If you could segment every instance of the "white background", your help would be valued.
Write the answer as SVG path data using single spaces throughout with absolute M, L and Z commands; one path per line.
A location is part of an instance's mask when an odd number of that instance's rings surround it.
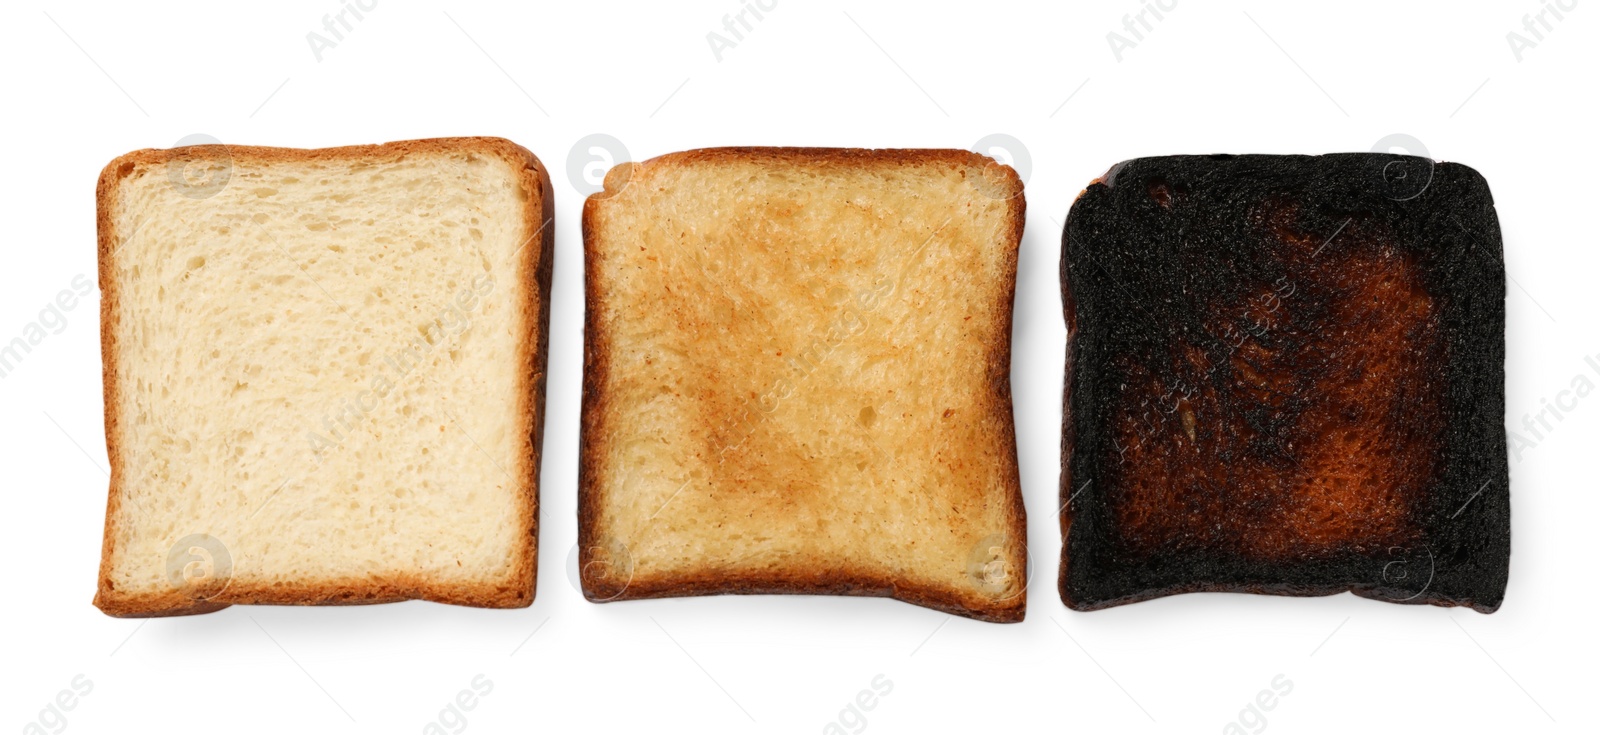
M 881 673 L 894 687 L 871 711 L 842 714 L 845 732 L 1221 732 L 1280 673 L 1294 684 L 1273 710 L 1243 717 L 1246 732 L 1454 730 L 1595 732 L 1595 456 L 1600 398 L 1584 398 L 1537 440 L 1521 423 L 1581 376 L 1600 384 L 1584 357 L 1596 353 L 1595 100 L 1598 8 L 1580 2 L 1537 41 L 1522 23 L 1542 2 L 1201 2 L 1182 0 L 1117 60 L 1107 40 L 1142 3 L 856 3 L 782 1 L 717 60 L 706 38 L 742 0 L 675 3 L 405 4 L 383 0 L 317 61 L 306 38 L 340 2 L 319 0 L 261 5 L 190 1 L 142 11 L 121 3 L 10 3 L 0 13 L 0 97 L 8 150 L 0 188 L 6 235 L 0 269 L 0 341 L 9 342 L 78 274 L 96 274 L 93 184 L 113 156 L 203 132 L 228 143 L 313 147 L 448 135 L 503 135 L 533 150 L 555 174 L 558 228 L 537 598 L 531 609 L 492 612 L 418 602 L 350 608 L 232 608 L 213 615 L 145 621 L 110 619 L 92 607 L 107 490 L 96 292 L 0 383 L 0 557 L 5 563 L 0 731 L 23 730 L 81 673 L 94 687 L 64 714 L 66 731 L 420 732 L 480 673 L 495 687 L 466 717 L 466 732 L 821 732 Z M 567 562 L 574 544 L 582 313 L 579 193 L 565 175 L 573 143 L 594 132 L 617 137 L 635 160 L 685 148 L 734 144 L 968 148 L 989 133 L 1012 135 L 1026 147 L 1028 217 L 1017 290 L 1013 382 L 1034 575 L 1025 623 L 995 626 L 880 599 L 729 597 L 590 605 L 573 586 Z M 1083 615 L 1064 609 L 1054 587 L 1060 541 L 1056 517 L 1064 330 L 1058 289 L 1059 227 L 1075 193 L 1117 160 L 1161 153 L 1364 151 L 1389 133 L 1415 135 L 1435 158 L 1469 163 L 1491 182 L 1504 232 L 1508 273 L 1507 425 L 1533 443 L 1512 459 L 1514 547 L 1510 588 L 1499 613 L 1391 605 L 1343 595 L 1317 599 L 1192 594 Z M 1514 31 L 1534 42 L 1517 60 L 1506 37 Z

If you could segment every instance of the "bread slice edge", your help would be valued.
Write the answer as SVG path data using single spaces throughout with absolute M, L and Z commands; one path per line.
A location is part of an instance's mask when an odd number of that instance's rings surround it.
M 599 255 L 598 229 L 603 203 L 655 167 L 735 160 L 758 160 L 777 164 L 810 163 L 837 167 L 952 163 L 983 166 L 986 183 L 1011 204 L 1011 228 L 1005 237 L 1009 256 L 999 297 L 1005 317 L 1003 328 L 990 353 L 989 364 L 998 365 L 995 413 L 1003 416 L 1006 471 L 1000 483 L 1013 512 L 1008 533 L 1011 538 L 1013 568 L 1030 568 L 1026 543 L 1026 511 L 1022 496 L 1009 375 L 1011 362 L 1017 263 L 1027 214 L 1023 183 L 1015 170 L 981 154 L 961 149 L 880 149 L 777 147 L 720 147 L 667 153 L 638 163 L 626 162 L 615 165 L 605 178 L 604 189 L 586 198 L 582 216 L 584 256 L 584 367 L 579 445 L 579 570 L 584 596 L 592 602 L 729 594 L 791 594 L 883 597 L 987 622 L 1022 622 L 1026 608 L 1026 586 L 1013 596 L 992 604 L 975 603 L 960 592 L 936 585 L 910 585 L 893 578 L 866 574 L 822 573 L 728 577 L 720 575 L 664 575 L 653 578 L 634 577 L 622 585 L 591 570 L 609 563 L 598 551 L 601 538 L 600 515 L 601 474 L 597 438 L 604 436 L 605 392 L 609 369 L 610 334 L 596 319 L 596 305 L 605 297 L 595 265 Z
M 543 439 L 550 297 L 554 255 L 553 188 L 547 169 L 531 151 L 509 140 L 495 137 L 451 137 L 313 149 L 231 145 L 208 145 L 131 151 L 112 160 L 101 170 L 96 187 L 98 284 L 101 291 L 101 341 L 105 431 L 110 473 L 102 553 L 93 605 L 113 617 L 152 617 L 201 614 L 240 604 L 312 605 L 381 603 L 415 599 L 478 607 L 511 608 L 531 606 L 536 591 L 539 481 Z M 517 277 L 533 289 L 521 307 L 520 346 L 517 357 L 524 383 L 517 392 L 517 416 L 529 439 L 515 473 L 522 482 L 524 539 L 504 581 L 471 585 L 437 584 L 420 577 L 398 577 L 386 580 L 344 579 L 284 588 L 233 583 L 205 599 L 194 599 L 179 589 L 131 592 L 115 589 L 111 582 L 123 482 L 117 429 L 120 424 L 116 355 L 120 298 L 114 277 L 115 255 L 124 235 L 115 226 L 119 182 L 143 168 L 210 154 L 220 147 L 231 160 L 250 159 L 266 162 L 289 162 L 398 158 L 406 155 L 470 151 L 499 158 L 512 167 L 529 198 L 523 209 L 525 226 Z

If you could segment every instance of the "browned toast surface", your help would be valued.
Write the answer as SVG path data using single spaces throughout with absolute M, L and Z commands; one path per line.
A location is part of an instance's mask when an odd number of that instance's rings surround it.
M 1025 540 L 1009 391 L 1010 326 L 1014 277 L 1023 216 L 1021 183 L 1010 169 L 966 151 L 887 151 L 757 148 L 690 151 L 613 169 L 604 191 L 586 202 L 584 217 L 587 304 L 579 544 L 584 590 L 594 600 L 723 593 L 877 594 L 988 620 L 1020 621 L 1024 607 Z

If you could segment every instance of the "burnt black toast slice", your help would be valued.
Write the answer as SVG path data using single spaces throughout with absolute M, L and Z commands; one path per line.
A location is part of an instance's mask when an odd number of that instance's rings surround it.
M 1065 226 L 1061 278 L 1069 336 L 1063 434 L 1062 526 L 1065 539 L 1059 585 L 1066 606 L 1088 611 L 1182 592 L 1223 591 L 1308 596 L 1345 592 L 1392 602 L 1498 609 L 1510 568 L 1509 481 L 1504 414 L 1504 270 L 1499 226 L 1486 181 L 1468 166 L 1376 153 L 1311 156 L 1175 156 L 1128 160 L 1088 187 L 1074 203 Z

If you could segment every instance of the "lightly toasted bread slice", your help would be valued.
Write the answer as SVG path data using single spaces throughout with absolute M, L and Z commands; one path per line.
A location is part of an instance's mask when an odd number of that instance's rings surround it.
M 982 620 L 1014 622 L 1024 617 L 1027 560 L 1009 383 L 1013 290 L 1025 209 L 1021 181 L 1012 169 L 968 151 L 771 148 L 726 148 L 688 151 L 614 167 L 584 208 L 586 292 L 585 362 L 580 472 L 580 575 L 590 601 L 712 594 L 830 594 L 884 596 Z
M 1505 277 L 1498 222 L 1487 182 L 1468 166 L 1383 153 L 1317 155 L 1175 156 L 1128 160 L 1088 187 L 1073 205 L 1065 227 L 1061 276 L 1069 338 L 1063 451 L 1061 596 L 1069 608 L 1091 610 L 1183 592 L 1217 591 L 1306 596 L 1349 592 L 1376 600 L 1496 610 L 1505 596 L 1510 558 L 1510 490 L 1504 413 Z
M 233 604 L 355 604 L 417 599 L 489 607 L 526 607 L 533 599 L 536 567 L 537 492 L 553 239 L 551 186 L 545 169 L 530 152 L 502 138 L 450 138 L 313 150 L 217 145 L 135 151 L 106 166 L 97 189 L 106 431 L 111 476 L 97 606 L 112 616 L 158 616 L 209 612 Z

